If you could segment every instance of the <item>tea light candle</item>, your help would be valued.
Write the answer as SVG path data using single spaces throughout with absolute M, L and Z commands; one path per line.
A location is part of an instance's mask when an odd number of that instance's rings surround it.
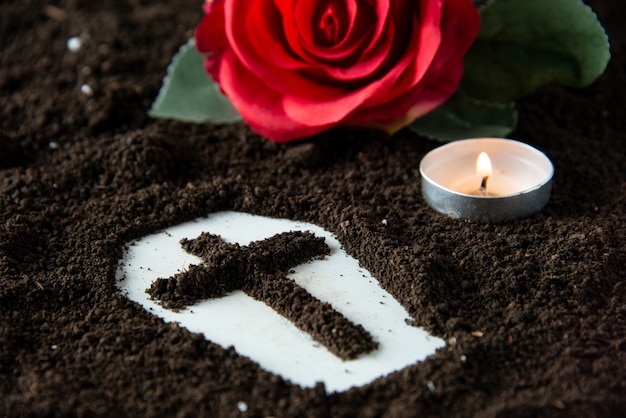
M 549 200 L 554 167 L 546 155 L 537 149 L 518 141 L 502 138 L 476 138 L 456 141 L 437 148 L 426 155 L 420 163 L 420 172 L 422 179 L 422 193 L 427 203 L 436 211 L 455 218 L 476 222 L 490 222 L 497 223 L 530 216 L 543 208 Z

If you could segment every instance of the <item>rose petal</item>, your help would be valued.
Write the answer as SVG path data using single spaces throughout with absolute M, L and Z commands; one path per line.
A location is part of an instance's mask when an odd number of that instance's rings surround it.
M 294 14 L 295 24 L 298 29 L 301 39 L 301 44 L 306 50 L 310 51 L 320 47 L 324 50 L 338 48 L 344 45 L 348 39 L 348 35 L 355 26 L 359 10 L 364 8 L 357 4 L 356 0 L 346 0 L 342 2 L 338 0 L 328 0 L 324 1 L 314 0 L 299 0 L 294 10 Z M 328 13 L 336 19 L 337 27 L 334 42 L 330 41 L 323 41 L 324 32 L 322 29 L 322 16 L 324 11 Z
M 211 54 L 206 57 L 204 63 L 204 68 L 206 72 L 210 75 L 214 82 L 220 83 L 220 69 L 222 60 L 223 52 L 218 52 Z
M 353 24 L 357 9 L 355 1 L 347 1 L 344 3 L 339 0 L 328 0 L 319 4 L 313 15 L 313 19 L 308 26 L 311 27 L 313 33 L 314 45 L 318 45 L 329 48 L 335 47 L 345 40 L 346 35 L 351 24 Z
M 445 67 L 447 62 L 455 62 L 462 60 L 468 50 L 476 38 L 480 27 L 480 15 L 478 11 L 471 0 L 446 0 L 443 8 L 442 29 L 443 36 L 441 45 L 437 52 L 437 57 L 429 68 L 429 71 L 444 71 L 443 67 Z
M 300 96 L 287 95 L 284 100 L 285 112 L 293 119 L 308 125 L 335 123 L 344 118 L 358 108 L 365 106 L 371 101 L 381 97 L 386 98 L 388 102 L 390 97 L 388 93 L 395 83 L 405 74 L 406 70 L 414 61 L 414 57 L 412 53 L 407 52 L 385 75 L 371 82 L 356 90 L 319 101 Z M 419 41 L 414 38 L 408 50 Z M 415 23 L 418 18 L 414 18 Z
M 194 36 L 196 48 L 199 52 L 209 54 L 205 60 L 204 65 L 205 71 L 210 74 L 214 81 L 219 83 L 219 68 L 221 64 L 221 57 L 223 53 L 228 47 L 228 41 L 225 34 L 224 15 L 224 0 L 216 0 L 210 3 L 205 3 L 204 8 L 207 13 L 196 28 Z
M 412 93 L 397 99 L 377 108 L 361 110 L 345 119 L 345 123 L 351 126 L 366 128 L 367 127 L 383 130 L 391 135 L 403 127 L 411 123 L 416 119 L 425 115 L 439 107 L 448 100 L 457 89 L 461 79 L 463 70 L 463 62 L 459 62 L 452 70 L 440 75 L 440 77 L 431 79 L 424 83 Z M 392 109 L 398 110 L 406 108 L 406 104 L 411 102 L 415 103 L 399 116 L 393 112 L 386 111 Z M 413 96 L 418 96 L 418 101 L 413 100 Z
M 311 100 L 327 100 L 345 94 L 345 89 L 319 83 L 318 81 L 309 79 L 306 75 L 292 69 L 287 65 L 287 68 L 282 68 L 274 64 L 273 60 L 268 58 L 264 49 L 259 50 L 250 38 L 252 34 L 270 31 L 266 26 L 276 22 L 270 21 L 273 16 L 265 15 L 271 19 L 263 18 L 255 14 L 248 14 L 252 10 L 256 10 L 254 2 L 270 2 L 270 0 L 243 0 L 235 1 L 238 7 L 234 8 L 228 3 L 236 0 L 226 0 L 225 12 L 226 24 L 226 32 L 230 42 L 230 47 L 241 63 L 258 78 L 263 80 L 271 88 L 284 94 L 307 98 Z M 281 56 L 276 50 L 271 52 L 276 56 Z M 241 25 L 240 22 L 247 22 L 248 26 Z M 286 59 L 282 64 L 288 64 Z
M 319 80 L 326 80 L 337 85 L 343 85 L 347 87 L 365 84 L 385 73 L 398 57 L 392 52 L 394 48 L 395 30 L 395 26 L 390 26 L 386 32 L 380 38 L 375 49 L 371 50 L 367 57 L 362 57 L 353 64 L 348 66 L 341 66 L 327 65 L 314 67 L 314 72 L 309 73 Z
M 308 60 L 308 54 L 305 48 L 302 47 L 301 33 L 297 25 L 296 14 L 295 8 L 297 3 L 293 0 L 275 0 L 274 3 L 275 7 L 279 10 L 282 18 L 282 24 L 280 25 L 283 29 L 286 43 L 296 56 L 306 61 Z
M 377 35 L 375 28 L 377 20 L 375 9 L 362 5 L 356 8 L 356 13 L 348 28 L 347 32 L 342 42 L 329 48 L 320 48 L 314 45 L 309 48 L 309 52 L 319 60 L 333 65 L 346 67 L 351 65 L 356 62 L 362 53 L 375 39 Z
M 325 64 L 315 57 L 309 57 L 305 60 L 295 56 L 291 51 L 287 49 L 284 34 L 277 25 L 272 25 L 267 27 L 268 30 L 254 30 L 254 36 L 247 36 L 253 47 L 254 51 L 263 51 L 265 56 L 271 56 L 272 60 L 267 64 L 291 70 L 301 69 L 307 71 L 306 74 L 311 76 L 320 81 L 329 81 L 332 85 L 332 80 L 328 77 L 324 80 L 320 80 L 316 74 L 323 78 L 324 71 L 319 69 L 325 67 Z M 252 2 L 247 17 L 246 27 L 250 28 L 255 27 L 257 16 L 267 16 L 278 13 L 270 2 L 264 1 Z M 345 59 L 345 55 L 358 54 L 359 43 L 355 43 L 355 45 L 347 46 L 345 51 L 341 51 L 337 50 L 334 54 L 333 59 Z M 368 20 L 362 23 L 366 25 L 370 22 Z M 273 21 L 278 17 L 274 16 L 271 20 Z M 349 49 L 354 47 L 354 51 Z M 365 42 L 366 38 L 361 41 Z
M 420 29 L 418 35 L 408 35 L 412 41 L 410 45 L 406 47 L 405 54 L 414 54 L 414 58 L 406 70 L 394 85 L 390 89 L 387 95 L 373 98 L 368 104 L 368 107 L 376 107 L 392 99 L 405 94 L 419 83 L 429 69 L 441 45 L 443 36 L 440 28 L 442 17 L 441 0 L 437 1 L 422 1 L 419 13 L 420 21 L 414 21 L 412 27 Z M 392 112 L 396 112 L 395 117 L 397 117 L 405 111 L 408 106 L 407 104 L 404 109 L 400 110 L 392 106 L 388 106 Z M 389 115 L 386 117 L 394 117 Z
M 350 124 L 369 121 L 383 121 L 369 123 L 369 126 L 379 125 L 391 127 L 399 123 L 392 119 L 403 118 L 401 123 L 405 125 L 437 108 L 446 101 L 458 88 L 463 70 L 463 57 L 475 39 L 479 29 L 480 17 L 473 3 L 469 0 L 447 0 L 443 10 L 442 43 L 424 78 L 415 88 L 408 90 L 393 100 L 368 109 L 362 109 L 349 117 Z M 401 116 L 395 112 L 407 109 Z
M 389 7 L 389 0 L 379 0 L 374 9 L 369 2 L 360 2 L 354 3 L 357 7 L 354 22 L 350 24 L 343 41 L 331 48 L 319 45 L 315 42 L 312 28 L 316 7 L 320 4 L 319 0 L 303 0 L 296 2 L 292 0 L 276 0 L 275 2 L 283 18 L 283 25 L 287 42 L 296 55 L 304 60 L 319 63 L 334 61 L 342 61 L 340 65 L 347 66 L 351 65 L 359 59 L 353 52 L 364 50 L 364 41 L 369 41 L 370 45 L 375 42 L 382 32 L 386 21 Z M 353 7 L 349 2 L 347 8 L 350 19 L 352 19 Z M 345 61 L 351 58 L 350 62 Z
M 259 3 L 268 7 L 268 0 L 242 0 L 237 2 L 238 8 L 231 7 L 227 0 L 226 11 L 226 31 L 231 42 L 231 46 L 244 65 L 254 72 L 258 78 L 264 79 L 272 88 L 289 96 L 305 98 L 310 101 L 332 101 L 345 95 L 351 86 L 346 83 L 350 78 L 371 77 L 368 73 L 378 69 L 388 58 L 384 50 L 376 57 L 377 61 L 365 61 L 355 68 L 352 75 L 342 78 L 340 71 L 336 75 L 339 80 L 333 83 L 332 68 L 324 81 L 315 76 L 323 76 L 325 66 L 321 64 L 312 65 L 309 70 L 303 72 L 291 71 L 298 67 L 285 50 L 278 49 L 267 51 L 267 49 L 259 48 L 251 38 L 252 34 L 271 32 L 270 28 L 277 18 L 266 10 L 262 13 L 252 13 L 252 10 L 259 11 Z M 276 57 L 277 66 L 273 60 L 268 60 L 266 54 Z M 385 14 L 388 9 L 383 6 L 379 6 L 381 13 Z M 247 28 L 237 23 L 243 20 L 247 22 Z M 273 45 L 269 42 L 267 46 L 281 45 L 276 41 Z M 259 16 L 266 17 L 261 20 Z
M 405 116 L 408 118 L 408 123 L 410 123 L 419 117 L 423 116 L 437 108 L 447 101 L 457 90 L 463 73 L 463 64 L 461 60 L 454 68 L 443 73 L 437 78 L 430 80 L 425 86 L 419 97 L 419 101 L 414 104 L 407 112 Z
M 272 2 L 266 1 L 255 1 L 250 3 L 250 9 L 247 15 L 246 26 L 254 29 L 254 36 L 247 36 L 254 51 L 263 51 L 266 56 L 272 56 L 271 64 L 288 70 L 305 69 L 319 65 L 314 62 L 307 62 L 294 55 L 286 46 L 284 34 L 280 25 L 275 25 L 267 26 L 267 30 L 256 30 L 258 16 L 274 16 L 268 20 L 275 21 L 280 19 L 280 15 Z
M 195 35 L 196 48 L 201 52 L 206 53 L 218 51 L 222 51 L 228 48 L 228 40 L 225 34 L 224 0 L 214 0 L 213 2 L 204 4 L 206 13 L 200 23 L 196 28 Z
M 360 54 L 353 57 L 354 62 L 350 62 L 349 65 L 327 65 L 316 68 L 316 78 L 337 84 L 349 86 L 360 86 L 384 75 L 395 63 L 401 56 L 411 38 L 409 34 L 413 25 L 411 21 L 414 17 L 415 13 L 410 2 L 395 2 L 391 4 L 382 2 L 377 5 L 379 16 L 388 16 L 385 20 L 380 20 L 376 31 L 373 35 L 370 44 Z
M 282 95 L 267 87 L 265 81 L 257 77 L 242 66 L 235 55 L 231 51 L 224 53 L 221 75 L 221 86 L 233 105 L 237 108 L 243 118 L 250 127 L 260 134 L 276 142 L 284 142 L 303 137 L 310 136 L 328 129 L 330 125 L 309 126 L 295 121 L 285 114 L 282 104 Z
M 375 11 L 377 22 L 376 20 L 375 30 L 370 43 L 366 49 L 363 52 L 361 59 L 367 60 L 367 58 L 370 54 L 373 49 L 375 49 L 378 44 L 380 38 L 390 23 L 393 16 L 390 17 L 390 13 L 391 9 L 389 0 L 384 1 L 380 1 L 376 2 L 376 7 Z

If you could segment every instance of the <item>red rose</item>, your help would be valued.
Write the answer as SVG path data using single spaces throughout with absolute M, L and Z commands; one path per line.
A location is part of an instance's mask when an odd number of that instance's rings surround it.
M 214 0 L 204 5 L 206 14 L 196 30 L 196 46 L 201 53 L 208 53 L 205 68 L 249 125 L 259 133 L 274 141 L 281 142 L 312 135 L 339 124 L 382 128 L 392 133 L 444 103 L 458 88 L 463 69 L 463 57 L 476 36 L 479 28 L 479 14 L 472 0 Z

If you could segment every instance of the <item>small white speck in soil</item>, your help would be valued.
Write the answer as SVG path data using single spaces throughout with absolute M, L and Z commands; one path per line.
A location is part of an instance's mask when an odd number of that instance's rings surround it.
M 242 401 L 240 401 L 237 403 L 237 407 L 240 412 L 246 412 L 248 409 L 248 405 L 244 402 Z
M 67 47 L 69 51 L 73 52 L 77 52 L 82 48 L 83 44 L 83 39 L 79 36 L 75 36 L 70 38 L 67 40 Z
M 434 392 L 435 390 L 435 384 L 431 381 L 427 381 L 426 385 L 430 392 Z
M 85 84 L 84 83 L 81 87 L 81 92 L 84 94 L 88 96 L 92 96 L 93 94 L 93 90 L 89 85 Z

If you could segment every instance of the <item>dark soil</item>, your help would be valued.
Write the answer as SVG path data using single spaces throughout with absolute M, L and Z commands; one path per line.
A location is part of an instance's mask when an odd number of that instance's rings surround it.
M 499 225 L 463 223 L 434 213 L 420 195 L 419 163 L 424 154 L 439 145 L 405 130 L 388 139 L 371 132 L 337 129 L 309 140 L 279 146 L 260 138 L 242 123 L 229 126 L 194 125 L 148 119 L 146 112 L 157 93 L 171 56 L 191 35 L 201 16 L 201 2 L 59 0 L 48 4 L 25 0 L 0 3 L 0 320 L 0 416 L 372 416 L 511 417 L 542 416 L 624 417 L 626 409 L 626 151 L 626 35 L 621 0 L 588 0 L 611 36 L 613 58 L 605 75 L 584 91 L 551 87 L 520 102 L 520 127 L 511 136 L 546 151 L 556 166 L 552 197 L 546 209 L 530 218 Z M 173 324 L 166 324 L 120 294 L 115 286 L 115 270 L 126 241 L 223 209 L 312 222 L 334 233 L 350 255 L 358 259 L 424 328 L 448 341 L 448 345 L 426 360 L 360 388 L 328 396 L 322 385 L 305 390 L 259 368 L 254 362 Z M 66 40 L 82 33 L 89 35 L 81 51 L 69 52 Z M 83 83 L 92 87 L 92 96 L 80 91 Z

